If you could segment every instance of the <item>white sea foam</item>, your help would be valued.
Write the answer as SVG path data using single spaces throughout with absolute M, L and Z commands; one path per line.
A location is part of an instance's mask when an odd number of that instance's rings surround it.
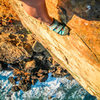
M 26 92 L 24 92 L 21 90 L 18 92 L 12 92 L 11 90 L 12 84 L 10 84 L 9 80 L 8 82 L 8 77 L 13 75 L 12 71 L 3 71 L 1 72 L 0 73 L 0 82 L 1 86 L 0 95 L 0 100 L 5 100 L 3 99 L 8 100 L 36 100 L 36 99 L 40 100 L 44 99 L 42 100 L 52 100 L 56 99 L 63 100 L 83 100 L 84 96 L 87 94 L 86 90 L 83 89 L 74 78 L 72 81 L 71 81 L 66 78 L 67 77 L 59 78 L 55 78 L 51 76 L 53 74 L 49 73 L 47 81 L 43 82 L 39 82 L 39 80 L 33 87 L 33 84 L 30 90 Z

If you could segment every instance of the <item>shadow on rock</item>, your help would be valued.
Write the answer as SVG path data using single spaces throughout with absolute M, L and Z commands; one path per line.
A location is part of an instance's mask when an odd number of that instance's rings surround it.
M 82 18 L 91 21 L 89 20 L 93 20 L 100 21 L 100 0 L 59 0 L 58 4 L 59 14 L 61 16 L 59 16 L 62 22 L 66 23 L 72 18 L 74 14 Z

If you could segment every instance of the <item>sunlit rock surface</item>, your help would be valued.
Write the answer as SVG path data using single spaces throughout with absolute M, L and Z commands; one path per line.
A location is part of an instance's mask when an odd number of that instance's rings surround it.
M 46 3 L 49 15 L 54 18 L 65 23 L 68 23 L 68 25 L 74 33 L 77 33 L 82 40 L 91 50 L 94 54 L 99 62 L 100 62 L 100 23 L 100 1 L 98 0 L 59 0 L 46 0 Z M 18 19 L 16 15 L 13 10 L 9 7 L 9 3 L 4 0 L 0 0 L 0 8 L 2 8 L 2 10 L 0 10 L 0 60 L 10 63 L 18 62 L 22 60 L 32 56 L 32 41 L 34 41 L 30 33 L 28 36 L 27 33 L 20 23 L 15 21 L 16 19 L 18 22 Z M 12 35 L 13 33 L 13 36 L 9 36 Z M 11 24 L 13 23 L 14 25 Z M 10 22 L 10 26 L 9 24 Z M 11 58 L 10 56 L 11 54 Z M 92 59 L 94 59 L 93 57 Z
M 52 0 L 54 1 L 50 0 L 46 0 L 48 12 L 50 16 L 57 19 L 58 20 L 62 21 L 62 22 L 67 24 L 73 32 L 77 34 L 87 46 L 94 54 L 96 57 L 98 61 L 96 62 L 100 63 L 100 51 L 99 53 L 100 49 L 100 1 L 98 0 Z M 95 59 L 93 58 L 89 57 L 91 58 L 89 59 Z
M 83 0 L 85 1 L 79 0 L 55 0 L 45 0 L 51 2 L 47 2 L 47 5 L 48 11 L 50 15 L 51 16 L 65 23 L 69 22 L 68 23 L 68 25 L 73 31 L 73 32 L 77 33 L 97 57 L 98 61 L 100 58 L 100 40 L 100 32 L 99 11 L 99 0 L 96 1 L 92 0 Z M 11 86 L 12 86 L 8 81 L 8 76 L 12 75 L 12 72 L 8 72 L 4 71 L 0 73 L 1 89 L 0 88 L 1 98 L 4 99 L 9 99 L 10 97 L 9 98 L 10 94 L 12 99 L 22 99 L 26 98 L 31 99 L 36 98 L 40 100 L 43 97 L 47 99 L 52 99 L 57 98 L 62 100 L 68 98 L 69 100 L 79 99 L 84 99 L 87 92 L 81 87 L 79 85 L 75 80 L 70 81 L 65 78 L 55 78 L 49 77 L 47 81 L 44 83 L 40 83 L 38 82 L 34 87 L 33 85 L 32 89 L 25 93 L 24 93 L 21 91 L 17 93 L 12 93 L 11 90 Z M 25 49 L 24 48 L 25 45 L 21 42 L 28 42 L 27 38 L 26 40 L 27 35 L 25 35 L 25 38 L 23 35 L 19 36 L 13 35 L 17 38 L 10 37 L 9 35 L 13 33 L 6 35 L 3 33 L 1 34 L 0 32 L 1 38 L 0 44 L 1 50 L 1 56 L 0 54 L 1 59 L 0 60 L 10 63 L 13 63 L 17 61 L 22 61 L 22 60 L 31 56 L 32 56 L 32 52 L 26 50 L 32 50 L 30 44 L 32 44 L 32 42 L 31 41 Z M 16 54 L 15 50 L 15 48 L 18 52 Z M 2 28 L 3 27 L 0 27 L 0 31 Z M 3 23 L 4 25 L 7 23 Z M 16 35 L 18 32 L 16 33 L 15 31 Z M 28 39 L 32 40 L 29 38 L 28 38 Z M 20 36 L 20 40 L 19 38 Z M 17 44 L 18 42 L 18 46 Z M 75 92 L 74 90 L 75 88 Z
M 19 20 L 19 19 L 15 13 L 10 6 L 9 2 L 5 0 L 0 0 L 0 61 L 3 61 L 9 63 L 14 63 L 22 61 L 24 59 L 26 59 L 32 56 L 32 46 L 35 41 L 33 37 L 30 33 L 29 31 L 28 31 L 24 28 Z

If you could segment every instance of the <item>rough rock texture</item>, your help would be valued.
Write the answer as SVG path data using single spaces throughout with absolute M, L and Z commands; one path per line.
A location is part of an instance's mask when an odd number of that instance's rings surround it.
M 60 14 L 61 12 L 66 16 L 67 20 L 70 20 L 73 16 L 75 14 L 78 16 L 87 20 L 92 20 L 90 21 L 95 20 L 100 21 L 100 0 L 83 0 L 85 1 L 81 0 L 58 0 L 58 4 L 59 12 Z M 63 18 L 61 13 L 60 18 L 62 19 Z
M 94 48 L 95 46 L 91 43 L 95 43 L 93 42 L 89 43 L 94 46 L 93 49 L 91 49 L 92 47 L 87 42 L 88 40 L 89 40 L 93 41 L 94 37 L 95 36 L 99 35 L 100 30 L 99 28 L 100 22 L 95 20 L 93 20 L 89 21 L 82 18 L 81 19 L 82 15 L 81 13 L 81 17 L 79 17 L 74 14 L 74 15 L 68 23 L 68 25 L 71 29 L 70 34 L 69 36 L 61 36 L 52 31 L 49 30 L 45 24 L 40 22 L 40 21 L 35 19 L 28 15 L 27 14 L 24 10 L 22 6 L 21 1 L 11 0 L 10 1 L 12 5 L 12 6 L 16 12 L 26 28 L 29 28 L 32 33 L 35 34 L 37 40 L 42 43 L 44 47 L 48 50 L 56 61 L 60 63 L 62 67 L 66 68 L 72 75 L 87 91 L 93 95 L 98 96 L 96 97 L 100 98 L 100 78 L 99 80 L 100 74 L 100 63 L 98 53 L 96 56 L 96 51 L 97 53 L 99 49 L 99 44 L 97 44 L 98 50 Z M 59 5 L 64 7 L 65 11 L 68 12 L 67 9 L 69 8 L 65 2 L 69 1 L 67 0 L 63 1 L 53 0 L 46 0 L 48 11 L 50 15 L 51 16 L 59 20 L 60 20 L 59 11 Z M 84 5 L 88 2 L 83 1 L 79 1 L 82 2 Z M 95 42 L 99 41 L 96 37 Z M 87 41 L 85 43 L 85 39 L 86 39 Z M 61 3 L 59 2 L 61 1 L 63 3 Z M 87 31 L 87 27 L 88 25 L 88 29 Z M 89 37 L 88 36 L 88 34 L 90 34 Z M 65 4 L 66 6 L 62 5 Z M 86 38 L 84 39 L 83 37 L 85 37 Z M 70 16 L 69 13 L 68 16 Z M 89 39 L 87 40 L 88 37 Z M 65 14 L 64 16 L 66 16 Z
M 11 4 L 5 0 L 0 0 L 0 61 L 3 61 L 9 63 L 17 63 L 32 56 L 33 53 L 32 46 L 33 45 L 35 41 L 32 34 L 28 34 L 31 32 L 29 32 L 24 28 L 19 20 L 19 19 L 16 14 L 11 8 L 9 5 Z
M 22 59 L 26 59 L 32 56 L 33 51 L 32 48 L 32 44 L 34 43 L 34 39 L 29 35 L 26 36 L 22 34 L 23 35 L 19 34 L 20 35 L 16 34 L 18 35 L 12 34 L 10 34 L 6 33 L 8 34 L 2 33 L 0 36 L 0 61 L 3 61 L 9 63 L 19 63 L 17 62 L 24 60 Z
M 52 1 L 50 0 L 46 0 L 47 6 L 48 11 L 51 17 L 54 17 L 60 21 L 61 21 L 65 23 L 69 22 L 68 24 L 72 30 L 76 32 L 77 34 L 88 47 L 94 54 L 99 62 L 100 60 L 100 39 L 100 21 L 99 23 L 100 17 L 100 6 L 99 0 L 85 0 L 84 2 L 79 0 L 56 0 Z M 2 24 L 0 28 L 0 33 L 4 31 L 7 35 L 5 35 L 2 33 L 2 35 L 0 35 L 0 41 L 2 41 L 0 48 L 1 52 L 0 53 L 0 60 L 3 61 L 10 63 L 17 62 L 26 58 L 31 57 L 32 53 L 26 51 L 30 49 L 27 49 L 32 47 L 33 46 L 29 43 L 30 45 L 30 47 L 29 47 L 28 43 L 22 43 L 23 41 L 26 42 L 27 32 L 23 27 L 22 27 L 20 22 L 14 22 L 13 20 L 19 20 L 19 19 L 10 6 L 9 8 L 9 3 L 4 0 L 0 0 L 0 8 L 1 6 L 2 10 L 0 10 L 0 16 Z M 12 21 L 15 23 L 13 24 L 17 24 L 16 26 L 12 25 L 8 25 L 10 24 L 7 22 L 11 22 Z M 10 33 L 11 34 L 15 35 L 15 37 L 14 36 L 10 38 L 9 37 Z M 22 45 L 26 48 L 20 48 Z M 25 47 L 26 44 L 27 44 L 29 48 Z M 29 39 L 28 42 L 32 42 L 31 41 L 31 39 Z M 17 29 L 21 27 L 20 26 L 23 28 L 21 29 Z M 13 50 L 11 47 L 14 47 Z M 16 51 L 18 48 L 18 52 Z M 10 54 L 12 55 L 10 58 Z M 28 35 L 31 37 L 30 34 Z M 78 17 L 79 15 L 81 17 Z M 16 37 L 16 39 L 12 39 L 15 38 Z M 92 21 L 87 21 L 90 20 Z M 24 35 L 21 34 L 23 34 L 24 32 Z M 17 35 L 19 35 L 20 33 L 20 36 Z M 6 48 L 5 46 L 6 43 Z M 16 54 L 14 53 L 17 52 Z M 77 14 L 78 16 L 76 16 Z M 72 17 L 72 21 L 71 19 Z M 8 45 L 9 43 L 9 47 Z M 3 46 L 4 44 L 4 48 Z M 10 45 L 10 49 L 9 48 Z M 9 55 L 8 53 L 9 51 Z M 85 19 L 82 19 L 83 18 Z M 24 39 L 21 39 L 22 38 Z M 21 46 L 18 46 L 19 45 Z
M 95 0 L 83 0 L 85 1 L 79 0 L 46 0 L 48 11 L 50 16 L 56 18 L 56 19 L 65 23 L 68 22 L 68 24 L 67 24 L 70 28 L 71 29 L 70 34 L 71 35 L 62 37 L 54 32 L 49 30 L 45 24 L 43 23 L 42 23 L 34 18 L 30 17 L 24 10 L 22 6 L 20 1 L 13 0 L 9 0 L 12 5 L 12 6 L 18 15 L 25 27 L 30 29 L 34 35 L 35 37 L 36 35 L 37 40 L 41 42 L 45 48 L 49 51 L 56 61 L 58 62 L 71 73 L 76 80 L 89 92 L 93 95 L 98 96 L 96 97 L 100 98 L 100 66 L 100 39 L 100 28 L 99 5 L 99 0 L 93 1 Z M 19 54 L 23 55 L 27 58 L 30 53 L 27 54 L 24 49 L 22 45 L 20 50 L 18 49 L 21 47 L 17 46 L 15 47 L 20 51 L 21 50 L 25 52 Z M 20 59 L 19 55 L 17 58 Z M 28 37 L 27 41 L 29 39 Z M 15 60 L 11 61 L 14 62 L 14 61 Z M 9 48 L 8 51 L 9 53 Z M 16 56 L 15 52 L 14 53 Z M 7 56 L 6 57 L 8 60 Z M 95 17 L 94 15 L 95 13 Z
M 63 18 L 64 20 L 65 18 L 64 16 L 67 16 L 68 19 L 65 20 L 69 20 L 68 21 L 72 18 L 72 19 L 69 23 L 70 28 L 74 30 L 72 31 L 75 31 L 83 41 L 94 54 L 97 58 L 100 63 L 100 1 L 98 0 L 83 0 L 85 1 L 81 0 L 59 0 L 58 6 L 59 4 L 60 8 L 59 12 L 61 12 L 60 10 L 62 9 L 63 14 L 63 17 L 61 13 L 60 18 L 63 22 Z M 66 12 L 65 14 L 63 13 Z
M 85 1 L 81 0 L 56 0 L 50 1 L 52 0 L 45 0 L 47 1 L 47 5 L 48 11 L 50 16 L 55 18 L 65 23 L 68 23 L 69 27 L 70 25 L 71 30 L 75 32 L 82 40 L 87 46 L 94 54 L 100 63 L 100 1 L 98 0 L 83 0 Z M 51 6 L 52 5 L 54 6 Z
M 10 82 L 11 83 L 14 85 L 16 85 L 12 87 L 12 91 L 15 92 L 15 91 L 19 91 L 20 89 L 24 91 L 27 91 L 32 88 L 29 87 L 33 87 L 30 85 L 35 85 L 35 83 L 39 80 L 41 82 L 45 82 L 48 78 L 49 74 L 52 73 L 52 77 L 58 77 L 56 78 L 61 77 L 59 78 L 64 77 L 65 77 L 70 80 L 73 80 L 73 78 L 67 71 L 67 70 L 62 68 L 58 63 L 54 62 L 54 61 L 50 55 L 46 50 L 41 52 L 38 52 L 38 48 L 36 53 L 34 50 L 34 54 L 32 58 L 28 59 L 28 61 L 23 61 L 19 64 L 20 65 L 16 64 L 11 65 L 10 63 L 8 68 L 13 69 L 13 73 L 14 77 L 9 77 L 9 79 L 8 79 Z M 39 47 L 41 48 L 40 45 Z M 48 57 L 47 55 L 48 53 Z M 42 56 L 42 60 L 41 58 Z M 36 48 L 35 49 L 36 51 Z

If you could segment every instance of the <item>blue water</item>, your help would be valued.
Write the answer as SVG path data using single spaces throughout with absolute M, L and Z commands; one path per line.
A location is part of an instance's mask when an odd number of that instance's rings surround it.
M 83 89 L 75 79 L 71 80 L 69 80 L 65 77 L 61 78 L 55 78 L 51 76 L 52 74 L 53 73 L 49 73 L 49 75 L 48 79 L 44 82 L 40 83 L 42 82 L 36 81 L 38 82 L 34 85 L 32 85 L 30 90 L 26 92 L 24 92 L 21 90 L 18 92 L 12 92 L 11 89 L 12 85 L 8 80 L 9 76 L 13 76 L 13 75 L 12 71 L 4 71 L 0 72 L 0 100 L 98 100 L 93 96 L 92 96 L 84 89 Z

